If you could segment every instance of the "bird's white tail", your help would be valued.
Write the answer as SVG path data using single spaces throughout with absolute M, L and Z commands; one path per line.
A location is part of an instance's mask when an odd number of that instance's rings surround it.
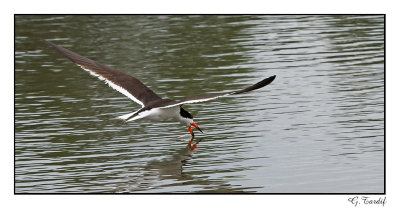
M 117 117 L 117 118 L 125 121 L 130 117 L 136 113 L 138 111 L 131 113 L 120 116 Z

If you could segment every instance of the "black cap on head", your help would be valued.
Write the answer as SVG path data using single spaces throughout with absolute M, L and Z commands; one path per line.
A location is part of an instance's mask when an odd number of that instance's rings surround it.
M 185 118 L 188 118 L 193 119 L 193 116 L 188 112 L 181 107 L 180 108 L 180 115 Z

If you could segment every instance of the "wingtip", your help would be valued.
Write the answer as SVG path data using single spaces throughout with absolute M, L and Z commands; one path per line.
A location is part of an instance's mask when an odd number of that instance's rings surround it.
M 47 40 L 43 39 L 44 42 L 49 46 L 54 49 L 57 49 L 57 45 L 56 45 L 51 42 Z
M 275 80 L 276 76 L 277 75 L 272 75 L 274 76 L 271 76 L 267 78 L 260 82 L 260 83 L 264 83 L 264 86 L 269 84 Z
M 275 80 L 276 76 L 277 75 L 274 75 L 269 78 L 271 78 L 271 82 Z
M 47 44 L 47 45 L 52 46 L 53 44 L 49 41 L 45 39 L 41 40 Z

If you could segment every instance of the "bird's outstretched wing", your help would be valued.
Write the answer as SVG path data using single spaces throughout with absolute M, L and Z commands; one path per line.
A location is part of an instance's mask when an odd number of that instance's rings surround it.
M 180 101 L 176 102 L 173 103 L 159 108 L 167 108 L 179 105 L 193 103 L 203 102 L 211 100 L 230 95 L 238 94 L 243 93 L 257 89 L 261 88 L 269 84 L 275 79 L 276 75 L 269 77 L 253 85 L 243 89 L 239 90 L 222 93 L 211 94 L 203 96 L 192 97 L 184 99 Z
M 103 65 L 97 62 L 82 56 L 62 47 L 56 45 L 50 42 L 45 40 L 45 42 L 62 55 L 69 59 L 71 61 L 79 66 L 86 71 L 90 72 L 90 74 L 97 77 L 101 80 L 105 81 L 108 85 L 131 99 L 143 107 L 154 101 L 162 99 L 139 80 L 132 76 L 116 69 Z

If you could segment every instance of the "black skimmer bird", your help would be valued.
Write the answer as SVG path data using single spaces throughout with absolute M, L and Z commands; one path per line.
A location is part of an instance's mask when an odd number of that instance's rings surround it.
M 192 143 L 194 138 L 194 134 L 191 125 L 202 132 L 198 125 L 193 120 L 193 116 L 181 106 L 185 104 L 203 102 L 225 96 L 242 93 L 261 88 L 271 83 L 275 79 L 275 75 L 264 79 L 261 81 L 249 87 L 240 90 L 230 91 L 222 93 L 216 93 L 203 96 L 198 96 L 176 101 L 169 99 L 164 99 L 160 97 L 138 79 L 128 74 L 113 68 L 104 65 L 75 53 L 62 47 L 56 45 L 48 41 L 44 41 L 58 52 L 83 69 L 101 80 L 105 81 L 109 86 L 118 91 L 142 106 L 140 109 L 135 112 L 117 117 L 125 121 L 131 121 L 143 118 L 158 121 L 169 119 L 174 119 L 187 127 L 192 137 L 189 143 L 190 148 L 196 148 L 198 142 L 192 147 Z

